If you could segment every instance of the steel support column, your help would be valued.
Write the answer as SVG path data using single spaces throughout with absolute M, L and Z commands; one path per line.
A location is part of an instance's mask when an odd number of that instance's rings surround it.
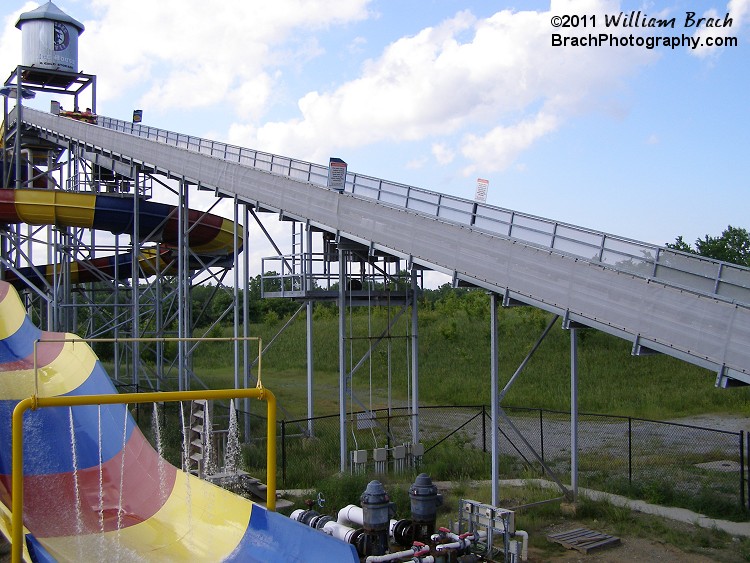
M 577 500 L 578 490 L 578 363 L 577 340 L 577 328 L 570 326 L 570 333 L 571 369 L 571 403 L 570 407 L 571 429 L 571 490 L 574 501 Z
M 234 306 L 233 325 L 233 335 L 234 339 L 233 346 L 234 370 L 234 389 L 240 389 L 240 342 L 238 339 L 240 335 L 239 294 L 240 289 L 239 268 L 239 255 L 238 251 L 239 243 L 239 209 L 238 198 L 235 194 L 233 201 L 233 263 L 235 266 L 233 269 L 233 302 Z M 233 400 L 236 408 L 240 406 Z
M 309 436 L 313 436 L 313 424 L 312 419 L 314 415 L 313 408 L 313 372 L 314 368 L 313 357 L 313 300 L 308 300 L 306 304 L 306 344 L 307 366 L 307 410 L 308 426 L 307 431 Z M 313 253 L 312 240 L 312 228 L 307 224 L 306 235 L 306 245 L 305 264 L 303 280 L 304 287 L 307 292 L 311 291 L 314 287 L 314 281 L 312 275 L 312 257 Z
M 178 299 L 178 338 L 185 338 L 189 335 L 187 329 L 188 323 L 186 305 L 188 297 L 187 292 L 185 271 L 187 267 L 187 252 L 189 231 L 188 226 L 189 221 L 188 200 L 188 186 L 184 178 L 179 181 L 178 224 L 180 235 L 178 242 L 177 275 Z M 178 344 L 178 360 L 177 371 L 179 391 L 189 390 L 189 384 L 186 367 L 187 361 L 187 348 L 185 340 L 181 340 Z
M 340 248 L 338 250 L 339 274 L 339 293 L 338 297 L 339 317 L 339 399 L 340 412 L 339 414 L 340 448 L 340 471 L 345 474 L 347 467 L 347 446 L 346 423 L 346 401 L 347 391 L 345 331 L 345 308 L 346 302 L 345 298 L 346 280 L 346 252 Z
M 417 270 L 412 264 L 411 273 L 411 299 L 412 315 L 411 319 L 412 341 L 411 373 L 412 379 L 412 403 L 411 407 L 412 415 L 412 443 L 416 444 L 420 441 L 419 422 L 419 384 L 418 355 L 419 351 L 418 346 L 418 297 Z
M 490 351 L 491 400 L 491 418 L 492 424 L 491 439 L 492 443 L 491 452 L 491 494 L 493 506 L 499 506 L 499 388 L 499 366 L 498 331 L 498 305 L 497 294 L 493 292 L 490 295 L 490 336 L 491 340 Z
M 132 353 L 132 383 L 138 388 L 140 382 L 139 377 L 141 360 L 140 359 L 140 344 L 138 340 L 140 337 L 140 282 L 139 259 L 141 251 L 139 216 L 140 199 L 139 195 L 140 187 L 140 174 L 136 174 L 134 185 L 132 246 L 131 283 L 131 336 L 134 340 L 131 345 Z
M 250 212 L 247 204 L 243 203 L 243 251 L 242 255 L 243 275 L 243 323 L 243 387 L 247 390 L 250 386 L 250 374 L 251 366 L 249 346 L 249 342 L 247 339 L 250 335 L 250 268 L 249 251 L 248 247 L 250 238 L 249 233 L 249 226 Z M 243 401 L 245 440 L 249 442 L 251 435 L 250 412 L 250 399 L 246 397 Z M 235 268 L 239 267 L 239 263 L 235 263 Z

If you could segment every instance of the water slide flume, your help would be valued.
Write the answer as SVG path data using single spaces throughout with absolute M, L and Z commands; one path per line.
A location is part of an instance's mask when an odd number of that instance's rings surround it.
M 139 393 L 126 393 L 114 395 L 88 395 L 53 397 L 44 398 L 33 395 L 18 402 L 13 411 L 12 420 L 12 488 L 11 559 L 12 563 L 20 562 L 23 544 L 23 496 L 24 492 L 23 467 L 23 415 L 28 410 L 35 410 L 48 407 L 66 407 L 100 405 L 191 401 L 201 399 L 216 400 L 242 398 L 254 398 L 267 402 L 267 473 L 266 482 L 267 490 L 266 509 L 275 510 L 276 502 L 276 399 L 271 391 L 262 387 L 258 388 Z
M 132 233 L 135 216 L 132 198 L 113 194 L 97 194 L 45 189 L 0 189 L 0 224 L 54 225 L 60 227 L 72 227 L 108 231 L 114 234 Z M 144 275 L 150 275 L 168 268 L 170 249 L 177 249 L 181 230 L 176 206 L 141 199 L 138 204 L 139 235 L 143 241 L 160 242 L 161 250 L 146 249 L 141 251 L 138 260 Z M 214 214 L 190 210 L 187 217 L 189 234 L 188 241 L 192 252 L 201 257 L 232 260 L 235 250 L 234 222 Z M 113 277 L 130 278 L 132 273 L 130 253 L 77 262 L 71 265 L 72 283 L 96 281 L 97 271 Z M 22 267 L 19 277 L 10 272 L 5 278 L 17 287 L 28 284 L 39 285 L 46 279 L 50 283 L 57 266 Z M 238 253 L 242 247 L 242 236 L 238 233 Z
M 92 349 L 73 334 L 40 331 L 27 316 L 16 290 L 9 283 L 0 280 L 0 503 L 0 531 L 12 537 L 14 558 L 18 561 L 26 545 L 31 557 L 41 561 L 130 558 L 141 560 L 204 561 L 292 561 L 303 562 L 358 561 L 354 547 L 310 528 L 176 468 L 162 458 L 142 434 L 125 403 L 144 400 L 166 401 L 174 397 L 169 393 L 131 396 L 119 395 Z M 203 397 L 247 396 L 241 389 L 198 392 Z M 267 482 L 271 491 L 274 481 L 269 457 Z

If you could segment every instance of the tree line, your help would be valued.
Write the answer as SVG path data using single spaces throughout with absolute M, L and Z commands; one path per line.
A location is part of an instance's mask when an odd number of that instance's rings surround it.
M 678 236 L 673 243 L 666 243 L 668 248 L 699 255 L 743 266 L 750 267 L 750 233 L 745 229 L 729 225 L 719 236 L 711 236 L 707 235 L 696 240 L 693 246 L 686 242 L 682 235 Z

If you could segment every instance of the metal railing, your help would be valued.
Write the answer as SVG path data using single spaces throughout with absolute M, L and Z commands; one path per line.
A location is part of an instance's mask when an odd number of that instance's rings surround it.
M 345 192 L 450 223 L 466 226 L 504 238 L 508 238 L 557 253 L 575 256 L 615 270 L 701 294 L 744 305 L 750 305 L 750 268 L 744 267 L 667 248 L 465 199 L 377 178 L 349 172 L 346 179 Z M 325 187 L 328 181 L 328 167 L 291 158 L 99 115 L 97 126 L 137 136 L 318 186 Z

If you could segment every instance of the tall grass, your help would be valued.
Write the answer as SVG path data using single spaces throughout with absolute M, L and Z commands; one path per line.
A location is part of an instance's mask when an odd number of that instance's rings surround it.
M 750 409 L 750 387 L 726 390 L 714 388 L 715 375 L 709 371 L 668 356 L 632 357 L 631 343 L 588 328 L 579 332 L 578 348 L 579 408 L 585 412 L 613 414 L 660 419 L 704 413 L 747 413 Z M 460 308 L 450 311 L 437 309 L 421 311 L 419 318 L 419 400 L 425 404 L 477 404 L 490 402 L 490 332 L 488 315 L 480 309 L 476 311 Z M 570 335 L 558 321 L 504 398 L 503 405 L 565 410 L 570 409 Z M 404 315 L 351 379 L 351 389 L 369 407 L 385 407 L 389 386 L 394 400 L 405 401 L 409 393 L 411 340 L 408 315 Z M 263 358 L 263 382 L 275 391 L 290 415 L 306 415 L 306 341 L 304 315 L 300 316 L 279 338 Z M 499 366 L 501 385 L 506 383 L 523 360 L 551 317 L 536 309 L 522 307 L 499 310 Z M 317 415 L 336 412 L 338 381 L 338 321 L 335 310 L 324 314 L 316 313 L 313 338 L 314 383 Z M 388 320 L 385 309 L 375 309 L 370 314 L 360 311 L 347 319 L 347 370 L 351 369 L 367 351 L 371 342 L 385 331 Z M 194 359 L 196 371 L 213 385 L 232 385 L 233 344 L 208 342 L 201 345 Z M 252 325 L 252 332 L 268 343 L 282 325 L 282 321 Z M 390 383 L 388 375 L 388 356 L 390 360 Z

